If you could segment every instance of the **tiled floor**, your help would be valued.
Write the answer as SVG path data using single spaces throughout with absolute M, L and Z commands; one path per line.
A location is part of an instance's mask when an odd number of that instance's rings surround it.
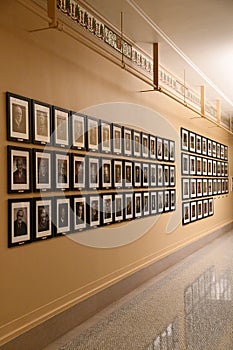
M 181 350 L 185 349 L 198 350 L 233 350 L 233 231 L 231 231 L 148 282 L 87 321 L 43 350 L 134 350 L 140 349 L 147 350 Z

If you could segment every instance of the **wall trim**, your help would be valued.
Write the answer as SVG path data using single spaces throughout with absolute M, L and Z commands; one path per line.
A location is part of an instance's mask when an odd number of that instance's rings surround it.
M 233 229 L 233 221 L 225 225 L 192 242 L 178 249 L 169 255 L 158 260 L 126 277 L 105 289 L 100 291 L 86 299 L 64 311 L 54 316 L 24 333 L 11 340 L 0 347 L 1 350 L 23 350 L 27 347 L 27 350 L 40 350 L 75 327 L 79 325 L 95 314 L 109 305 L 127 294 L 147 281 L 180 261 L 196 251 L 200 249 L 222 235 Z

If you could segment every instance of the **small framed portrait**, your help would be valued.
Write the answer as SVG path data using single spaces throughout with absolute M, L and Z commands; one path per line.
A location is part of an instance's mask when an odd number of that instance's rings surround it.
M 221 146 L 218 142 L 217 144 L 217 158 L 220 158 L 221 156 Z
M 86 188 L 86 160 L 85 156 L 83 156 L 76 154 L 72 154 L 72 171 L 73 179 L 72 188 L 75 190 L 82 190 Z
M 134 212 L 133 209 L 133 193 L 125 193 L 124 198 L 124 206 L 125 216 L 125 220 L 129 220 L 133 219 Z
M 210 216 L 214 214 L 214 200 L 215 199 L 211 198 L 207 201 L 209 201 L 208 206 L 209 211 L 208 215 Z
M 202 158 L 200 157 L 196 157 L 196 174 L 200 176 L 201 174 L 202 176 Z
M 133 153 L 134 157 L 140 157 L 141 155 L 141 132 L 137 131 L 134 130 L 133 133 Z
M 221 175 L 221 161 L 217 161 L 217 176 L 220 177 Z
M 226 192 L 225 183 L 225 179 L 220 180 L 222 181 L 222 187 L 221 185 L 222 190 L 222 194 L 224 194 Z
M 134 217 L 136 218 L 140 218 L 142 215 L 142 194 L 141 192 L 138 192 L 134 193 Z
M 43 144 L 41 145 L 47 144 L 51 144 L 51 140 L 52 120 L 52 107 L 48 104 L 33 100 L 32 102 L 32 106 L 33 134 L 33 143 L 38 144 Z
M 174 211 L 176 208 L 176 193 L 175 189 L 171 190 L 170 191 L 170 211 Z
M 163 160 L 165 161 L 169 161 L 169 148 L 170 150 L 169 145 L 169 140 L 165 139 L 163 139 Z
M 152 135 L 149 135 L 149 155 L 151 159 L 156 159 L 156 137 Z
M 204 178 L 202 182 L 203 188 L 203 194 L 201 195 L 206 196 L 208 195 L 208 179 L 206 178 Z
M 143 215 L 144 217 L 150 215 L 150 199 L 149 192 L 143 192 Z
M 190 187 L 189 178 L 182 178 L 182 199 L 185 200 L 189 199 L 190 197 Z
M 217 154 L 217 146 L 215 141 L 212 141 L 212 157 L 216 158 Z
M 225 179 L 225 193 L 229 193 L 229 180 L 227 179 Z
M 139 162 L 134 162 L 134 187 L 141 187 L 141 178 L 142 176 L 141 171 L 142 173 L 141 167 L 141 163 Z
M 103 194 L 102 197 L 102 224 L 104 225 L 109 224 L 113 222 L 113 206 L 112 208 L 113 200 L 113 195 L 111 194 Z
M 170 162 L 174 162 L 175 160 L 175 141 L 170 140 L 169 143 L 169 160 Z
M 123 194 L 115 194 L 114 199 L 114 214 L 115 222 L 118 222 L 123 221 L 124 217 L 124 205 Z
M 224 177 L 225 175 L 225 167 L 224 162 L 221 162 L 221 176 Z
M 190 181 L 190 197 L 192 198 L 196 198 L 197 194 L 196 192 L 197 190 L 196 186 L 197 188 L 196 178 L 191 178 Z M 189 198 L 184 198 L 187 199 Z
M 53 125 L 54 145 L 59 147 L 68 148 L 69 146 L 69 111 L 61 108 L 55 107 L 53 107 Z
M 95 157 L 89 157 L 88 160 L 88 169 L 89 189 L 98 189 L 100 184 L 99 178 L 100 160 L 99 158 Z
M 219 195 L 220 194 L 222 193 L 222 183 L 221 179 L 218 179 L 217 182 L 217 187 L 218 191 L 217 189 Z
M 163 160 L 163 139 L 158 137 L 157 138 L 157 146 L 156 144 L 157 150 L 157 159 L 159 160 Z
M 195 154 L 196 150 L 196 134 L 190 131 L 189 134 L 189 150 L 190 152 L 194 152 Z
M 164 177 L 163 182 L 164 186 L 168 187 L 169 186 L 170 178 L 169 169 L 169 165 L 164 165 L 163 168 L 163 175 Z
M 189 149 L 189 131 L 183 128 L 181 128 L 181 150 L 188 151 Z
M 73 225 L 72 229 L 75 231 L 81 231 L 87 228 L 86 206 L 86 197 L 84 196 L 74 196 L 73 199 Z
M 207 155 L 207 139 L 206 138 L 202 136 L 202 155 Z
M 159 164 L 157 164 L 157 185 L 158 187 L 162 187 L 164 184 L 164 180 L 163 169 L 163 165 Z
M 142 183 L 143 187 L 148 187 L 149 185 L 149 163 L 143 163 L 142 166 Z
M 190 161 L 189 170 L 190 168 L 189 173 L 191 175 L 195 175 L 196 173 L 196 157 L 192 155 L 190 155 L 189 159 Z
M 52 225 L 53 220 L 52 211 L 53 205 L 52 198 L 47 198 L 45 199 L 40 199 L 35 198 L 34 201 L 34 216 L 35 220 L 34 227 L 34 240 L 40 240 L 50 238 L 53 236 L 53 223 Z
M 228 164 L 226 161 L 224 164 L 224 175 L 222 176 L 227 177 L 228 177 Z
M 100 131 L 101 151 L 105 153 L 111 153 L 112 148 L 111 145 L 111 123 L 106 122 L 101 120 L 100 123 Z
M 150 194 L 150 203 L 151 215 L 153 215 L 157 214 L 157 192 L 155 191 L 151 191 Z
M 182 153 L 181 156 L 181 169 L 182 175 L 189 175 L 189 155 L 184 153 Z
M 208 149 L 208 156 L 211 157 L 212 157 L 212 140 L 208 139 L 207 141 Z
M 9 146 L 7 147 L 8 157 L 8 193 L 19 192 L 17 193 L 24 192 L 31 192 L 31 149 Z
M 123 139 L 124 151 L 124 155 L 129 156 L 133 155 L 132 154 L 132 130 L 128 128 L 124 127 L 123 128 Z
M 212 159 L 208 159 L 207 162 L 207 172 L 208 176 L 212 176 Z
M 133 185 L 133 163 L 130 161 L 124 161 L 124 187 L 127 188 L 131 188 Z
M 113 153 L 116 154 L 122 154 L 122 138 L 123 140 L 122 133 L 122 127 L 119 125 L 113 123 L 112 126 L 112 145 Z
M 141 137 L 142 143 L 142 157 L 147 158 L 149 157 L 149 135 L 145 133 L 142 133 Z
M 208 171 L 207 164 L 207 158 L 203 158 L 202 161 L 202 174 L 205 176 L 207 176 Z
M 156 187 L 157 185 L 157 171 L 156 164 L 150 163 L 150 186 L 152 187 Z
M 221 144 L 220 147 L 220 156 L 223 161 L 225 158 L 225 148 L 223 144 Z
M 212 162 L 212 174 L 213 176 L 217 176 L 217 162 L 218 161 L 214 160 Z
M 63 153 L 54 153 L 55 155 L 55 160 L 54 158 L 55 164 L 55 185 L 57 190 L 69 190 L 70 186 L 70 159 L 69 154 Z
M 216 195 L 218 192 L 217 183 L 217 179 L 213 179 L 213 195 Z
M 224 159 L 227 160 L 228 160 L 228 146 L 224 146 Z
M 72 112 L 71 115 L 71 120 L 72 140 L 72 145 L 71 145 L 73 149 L 84 150 L 85 150 L 86 146 L 86 116 L 82 114 L 74 112 Z
M 48 191 L 52 190 L 52 152 L 48 151 L 44 151 L 39 149 L 35 149 L 33 150 L 34 160 L 34 191 Z
M 202 200 L 198 200 L 197 203 L 197 219 L 202 219 L 203 217 L 203 202 Z
M 158 204 L 157 202 L 158 213 L 162 213 L 164 210 L 164 191 L 158 191 L 157 194 Z
M 90 228 L 94 228 L 101 225 L 100 217 L 100 196 L 96 195 L 91 196 L 91 194 L 88 199 L 88 220 Z
M 164 193 L 164 212 L 168 212 L 170 209 L 170 192 L 169 190 L 165 190 Z
M 6 94 L 7 128 L 7 139 L 10 140 L 24 142 L 31 142 L 31 108 L 30 99 L 25 97 L 7 92 Z
M 114 181 L 113 186 L 116 188 L 121 188 L 123 185 L 123 162 L 120 160 L 113 159 L 113 173 Z
M 108 189 L 112 187 L 112 159 L 102 158 L 101 165 L 101 187 L 104 189 Z
M 201 154 L 202 154 L 202 138 L 201 136 L 197 134 L 196 137 L 196 153 Z
M 213 180 L 212 179 L 208 179 L 208 194 L 210 197 L 213 193 Z
M 204 199 L 203 202 L 203 217 L 207 217 L 209 214 L 209 207 L 208 209 L 209 200 L 208 199 Z
M 196 179 L 197 185 L 197 197 L 202 197 L 202 191 L 203 193 L 202 186 L 202 179 L 198 178 Z
M 99 119 L 88 117 L 87 118 L 87 148 L 89 151 L 98 152 L 99 150 Z
M 182 209 L 182 224 L 185 225 L 189 223 L 190 223 L 190 204 L 189 202 L 185 202 L 184 204 L 183 202 Z
M 71 228 L 70 211 L 70 198 L 68 197 L 56 197 L 55 200 L 55 234 L 56 236 L 63 235 L 69 233 L 70 233 Z
M 31 233 L 32 229 L 31 230 L 32 222 L 31 220 L 32 216 L 32 199 L 8 199 L 8 218 L 9 216 L 8 225 L 9 225 L 8 230 L 8 247 L 11 247 L 28 243 L 32 241 Z

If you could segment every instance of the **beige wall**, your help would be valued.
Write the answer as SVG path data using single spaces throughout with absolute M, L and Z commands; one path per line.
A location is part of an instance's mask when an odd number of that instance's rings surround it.
M 213 217 L 182 227 L 180 208 L 180 164 L 179 143 L 177 143 L 176 157 L 177 167 L 177 209 L 176 213 L 179 217 L 171 232 L 167 234 L 167 226 L 175 215 L 171 213 L 164 214 L 138 239 L 120 247 L 110 248 L 95 248 L 80 244 L 66 237 L 58 238 L 9 249 L 7 247 L 8 225 L 7 198 L 28 197 L 30 195 L 7 195 L 7 158 L 6 145 L 15 143 L 6 141 L 5 91 L 12 92 L 75 111 L 86 110 L 99 112 L 100 108 L 92 106 L 117 102 L 135 104 L 160 115 L 172 125 L 173 132 L 178 134 L 181 126 L 212 138 L 229 146 L 230 164 L 230 176 L 233 176 L 232 156 L 233 152 L 233 142 L 228 133 L 218 128 L 213 128 L 209 122 L 201 119 L 190 119 L 195 116 L 190 111 L 159 93 L 140 93 L 148 86 L 77 42 L 56 31 L 46 31 L 35 34 L 26 33 L 22 24 L 20 28 L 9 21 L 11 27 L 6 24 L 6 14 L 1 10 L 0 21 L 0 34 L 1 52 L 0 59 L 1 75 L 0 108 L 1 123 L 0 134 L 0 163 L 3 164 L 0 174 L 1 191 L 0 196 L 2 214 L 0 244 L 0 344 L 12 338 L 64 309 L 89 296 L 131 273 L 205 234 L 232 221 L 232 212 L 233 198 L 232 193 L 214 198 L 215 213 Z M 138 122 L 149 131 L 157 128 L 156 119 L 145 123 L 143 114 Z M 104 117 L 117 122 L 117 116 L 107 110 Z M 128 235 L 135 229 L 135 222 L 127 225 Z M 116 228 L 120 233 L 125 224 L 119 224 Z M 161 136 L 166 136 L 166 130 L 163 128 Z M 34 192 L 31 197 L 37 197 Z

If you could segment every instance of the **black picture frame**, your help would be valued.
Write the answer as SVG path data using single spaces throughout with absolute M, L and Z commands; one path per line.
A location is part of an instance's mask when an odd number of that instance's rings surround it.
M 136 130 L 134 130 L 133 133 L 133 153 L 134 157 L 141 157 L 141 132 Z
M 145 187 L 149 187 L 150 181 L 150 174 L 149 169 L 150 171 L 149 163 L 142 163 L 142 186 Z
M 141 145 L 142 157 L 144 158 L 148 158 L 149 156 L 149 134 L 142 132 L 141 135 Z
M 189 158 L 190 162 L 189 169 L 189 175 L 196 175 L 196 156 L 192 155 L 190 155 Z
M 39 191 L 43 192 L 50 191 L 53 189 L 52 178 L 53 169 L 52 171 L 53 159 L 53 154 L 51 151 L 39 149 L 33 149 L 34 170 L 33 173 L 33 187 L 35 192 Z
M 212 141 L 212 157 L 215 158 L 216 158 L 217 154 L 217 145 L 215 141 Z
M 165 190 L 164 193 L 164 212 L 169 212 L 170 210 L 170 192 L 169 190 Z
M 166 188 L 167 187 L 170 185 L 170 170 L 169 172 L 170 168 L 169 165 L 164 165 L 163 168 L 163 184 Z
M 197 156 L 196 159 L 196 175 L 201 176 L 202 174 L 202 157 Z
M 86 189 L 87 185 L 86 187 L 86 157 L 83 155 L 73 153 L 72 156 L 72 189 L 75 190 L 82 190 Z
M 108 189 L 112 188 L 112 159 L 108 158 L 102 158 L 101 165 L 101 188 L 104 189 Z
M 55 182 L 55 186 L 56 190 L 66 191 L 70 189 L 70 154 L 68 154 L 64 152 L 54 152 L 54 156 Z
M 70 139 L 69 134 L 70 136 L 69 127 L 70 113 L 68 110 L 55 106 L 54 105 L 52 109 L 53 111 L 53 140 L 54 146 L 59 147 L 65 148 L 69 148 L 70 144 Z
M 196 135 L 196 153 L 198 154 L 202 154 L 202 139 L 201 135 L 197 134 Z
M 201 178 L 197 178 L 196 183 L 197 181 L 197 197 L 202 197 L 203 190 L 202 183 L 202 179 Z
M 208 196 L 212 196 L 213 194 L 213 179 L 210 179 L 209 177 L 208 182 Z
M 212 157 L 212 141 L 213 140 L 209 139 L 207 141 L 208 148 L 208 152 L 207 153 L 209 157 Z
M 156 215 L 158 213 L 157 206 L 158 202 L 157 204 L 157 191 L 150 191 L 150 214 L 152 215 Z
M 203 178 L 202 183 L 203 191 L 202 196 L 203 194 L 203 197 L 208 195 L 208 179 L 207 178 Z
M 102 202 L 101 214 L 102 224 L 103 225 L 105 225 L 113 223 L 113 214 L 114 210 L 113 205 L 113 194 L 111 193 L 112 194 L 106 193 L 108 194 L 103 194 L 101 198 Z
M 29 143 L 31 142 L 31 101 L 29 98 L 16 94 L 10 92 L 6 92 L 6 105 L 7 127 L 7 140 L 14 141 Z
M 169 140 L 164 138 L 163 141 L 163 160 L 165 161 L 169 161 L 169 152 L 170 154 Z
M 157 165 L 153 163 L 150 163 L 150 186 L 152 187 L 156 187 L 157 185 Z
M 197 220 L 197 203 L 196 201 L 192 201 L 190 204 L 190 221 L 192 222 Z
M 31 173 L 32 175 L 31 168 L 32 170 L 31 157 L 31 149 L 14 146 L 7 146 L 8 162 L 8 193 L 27 193 L 31 192 L 32 188 Z
M 221 144 L 220 147 L 220 157 L 223 161 L 225 158 L 225 148 L 223 144 Z
M 169 161 L 171 162 L 175 162 L 175 141 L 171 140 L 169 142 Z
M 143 192 L 143 217 L 149 216 L 150 214 L 150 196 L 149 192 Z
M 149 135 L 149 155 L 150 159 L 156 159 L 156 136 L 152 135 Z
M 208 211 L 208 216 L 210 216 L 214 215 L 214 199 L 213 198 L 209 198 L 208 208 L 209 212 Z
M 112 152 L 115 154 L 121 155 L 122 153 L 122 144 L 123 138 L 122 134 L 123 134 L 122 130 L 122 126 L 114 123 L 112 123 Z
M 123 162 L 122 160 L 114 159 L 113 162 L 113 187 L 116 188 L 122 188 L 123 186 Z
M 134 217 L 135 219 L 143 217 L 142 216 L 142 193 L 140 192 L 135 192 L 134 195 Z
M 197 197 L 197 182 L 196 178 L 190 178 L 190 198 L 192 198 L 192 199 Z M 184 199 L 189 199 L 187 198 L 186 198 Z
M 52 137 L 51 138 L 52 130 L 52 106 L 46 103 L 40 101 L 32 100 L 32 115 L 33 137 L 33 143 L 36 144 L 47 145 L 51 145 Z
M 86 132 L 86 115 L 77 112 L 71 111 L 70 114 L 71 130 L 72 134 L 71 145 L 72 149 L 82 150 L 86 150 L 86 146 L 87 142 L 86 137 L 87 133 Z
M 169 170 L 169 185 L 170 187 L 174 187 L 176 184 L 176 169 L 175 165 L 170 165 Z
M 202 200 L 198 200 L 197 203 L 197 219 L 199 220 L 203 218 L 203 202 Z
M 224 146 L 224 158 L 227 162 L 228 158 L 228 146 Z
M 124 219 L 124 197 L 123 193 L 118 193 L 114 195 L 114 204 L 113 208 L 114 212 L 114 222 L 122 222 Z
M 161 137 L 157 137 L 156 139 L 157 143 L 156 141 L 157 156 L 157 160 L 158 160 L 162 161 L 163 159 L 163 139 Z
M 204 219 L 206 217 L 208 217 L 209 213 L 209 201 L 208 199 L 204 199 L 203 202 L 203 215 Z
M 107 153 L 111 153 L 112 149 L 112 148 L 111 141 L 112 143 L 111 136 L 111 123 L 110 123 L 106 121 L 100 120 L 100 136 L 101 152 Z
M 133 186 L 133 162 L 131 161 L 126 161 L 125 159 L 124 164 L 124 169 L 123 173 L 124 185 L 125 188 L 132 188 Z
M 195 153 L 196 151 L 196 134 L 190 131 L 189 132 L 189 151 Z
M 214 160 L 212 162 L 212 176 L 217 176 L 217 162 L 218 161 Z
M 100 158 L 96 157 L 90 157 L 92 156 L 88 157 L 88 168 L 87 177 L 89 181 L 88 180 L 88 185 L 89 189 L 98 189 L 100 186 Z
M 89 228 L 96 228 L 101 225 L 101 203 L 100 196 L 98 195 L 89 195 L 87 198 L 87 206 L 88 212 L 87 216 L 88 220 Z
M 207 159 L 207 174 L 208 176 L 212 176 L 212 167 L 213 169 L 212 164 L 212 159 Z
M 221 146 L 218 142 L 217 144 L 217 156 L 216 156 L 219 160 L 221 156 Z
M 83 230 L 87 229 L 87 213 L 86 196 L 84 195 L 80 195 L 76 196 L 76 195 L 72 197 L 72 207 L 73 211 L 72 220 L 72 230 L 75 232 L 83 231 Z
M 157 164 L 157 186 L 159 187 L 163 187 L 164 183 L 164 178 L 163 165 L 161 164 Z
M 132 220 L 134 217 L 134 205 L 133 192 L 129 192 L 124 194 L 124 216 L 125 220 Z
M 157 203 L 158 213 L 160 213 L 160 214 L 164 212 L 164 191 L 162 190 L 158 190 L 157 193 Z
M 34 198 L 33 203 L 34 219 L 35 217 L 34 225 L 33 240 L 37 241 L 38 240 L 43 240 L 54 237 L 53 236 L 53 207 L 54 209 L 53 203 L 53 199 L 49 197 L 47 197 L 42 199 L 40 198 Z
M 181 128 L 181 150 L 186 151 L 190 150 L 189 149 L 189 131 L 183 128 Z
M 96 118 L 87 116 L 87 150 L 90 151 L 94 152 L 98 152 L 100 147 L 100 139 L 99 130 L 100 120 Z
M 130 128 L 124 127 L 123 128 L 123 145 L 124 155 L 127 156 L 131 156 L 132 154 L 132 130 Z
M 203 136 L 202 137 L 202 155 L 207 155 L 207 150 L 208 152 L 207 145 L 207 138 Z
M 60 197 L 55 197 L 54 200 L 54 218 L 55 216 L 54 223 L 55 221 L 54 228 L 54 235 L 57 236 L 65 235 L 70 233 L 71 229 L 71 197 L 68 197 L 62 196 Z
M 190 213 L 190 202 L 186 202 L 182 203 L 182 224 L 184 225 L 189 224 L 191 220 Z
M 188 178 L 182 178 L 182 200 L 186 200 L 190 198 L 190 179 Z
M 171 189 L 170 192 L 170 211 L 175 211 L 176 209 L 176 191 L 175 189 Z
M 142 181 L 142 175 L 141 162 L 139 162 L 135 161 L 134 164 L 134 187 L 136 188 L 141 187 Z
M 181 153 L 181 171 L 182 175 L 189 175 L 189 155 L 185 153 Z

